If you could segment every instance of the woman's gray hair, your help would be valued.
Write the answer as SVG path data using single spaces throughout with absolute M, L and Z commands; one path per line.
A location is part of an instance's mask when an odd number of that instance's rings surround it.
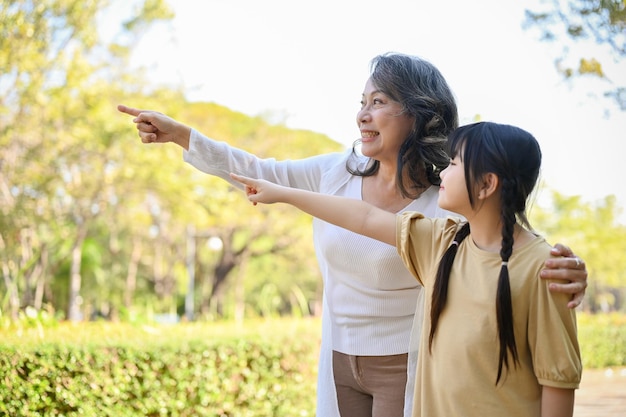
M 425 187 L 440 184 L 439 172 L 449 164 L 449 158 L 446 152 L 446 140 L 449 133 L 458 127 L 458 114 L 455 98 L 447 82 L 441 73 L 433 64 L 419 57 L 397 53 L 388 53 L 375 57 L 371 62 L 371 78 L 376 88 L 393 100 L 401 104 L 403 113 L 415 118 L 412 131 L 402 144 L 398 157 L 397 177 L 400 190 L 403 196 L 414 198 Z M 364 170 L 353 169 L 348 162 L 347 168 L 353 175 L 370 176 L 378 170 L 379 162 L 375 161 Z M 411 183 L 405 184 L 403 172 L 407 173 Z M 428 183 L 424 184 L 424 177 Z

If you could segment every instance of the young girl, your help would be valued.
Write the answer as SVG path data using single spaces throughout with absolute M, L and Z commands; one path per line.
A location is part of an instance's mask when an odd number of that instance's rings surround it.
M 536 184 L 540 169 L 541 151 L 535 138 L 526 131 L 512 126 L 482 122 L 457 128 L 448 138 L 451 160 L 449 166 L 442 171 L 438 202 L 441 208 L 461 214 L 465 219 L 429 219 L 416 212 L 408 212 L 397 215 L 377 208 L 365 202 L 289 188 L 232 174 L 232 178 L 245 185 L 249 200 L 255 203 L 289 203 L 314 216 L 352 231 L 396 246 L 406 266 L 426 289 L 425 318 L 416 378 L 413 416 L 573 416 L 574 391 L 579 385 L 582 369 L 576 330 L 575 311 L 566 307 L 566 295 L 550 293 L 548 283 L 536 278 L 552 248 L 545 240 L 532 232 L 525 214 L 526 202 Z

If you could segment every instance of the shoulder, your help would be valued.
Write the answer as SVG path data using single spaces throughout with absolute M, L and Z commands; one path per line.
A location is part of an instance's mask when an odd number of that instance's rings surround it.
M 426 217 L 423 213 L 414 211 L 408 211 L 398 214 L 396 224 L 397 235 L 400 242 L 409 242 L 414 238 L 418 236 L 421 241 L 428 236 L 436 237 L 442 240 L 451 242 L 459 229 L 463 223 L 462 219 L 455 216 L 448 216 L 437 218 Z
M 312 161 L 329 169 L 336 167 L 342 167 L 345 171 L 345 166 L 346 162 L 350 156 L 351 151 L 350 149 L 340 152 L 335 152 L 317 155 L 307 158 Z
M 547 280 L 542 279 L 538 279 L 540 272 L 544 267 L 545 261 L 551 257 L 551 250 L 552 248 L 542 236 L 536 236 L 516 249 L 514 246 L 509 268 L 511 272 L 511 276 L 523 277 L 531 287 L 541 288 L 547 285 Z
M 521 244 L 519 248 L 514 248 L 514 254 L 517 250 L 518 254 L 527 258 L 535 258 L 540 259 L 542 264 L 547 259 L 554 256 L 551 254 L 552 246 L 546 241 L 544 237 L 538 235 L 534 235 L 530 234 L 530 237 L 525 238 L 524 241 L 520 242 Z
M 320 191 L 329 194 L 334 194 L 338 189 L 346 184 L 353 176 L 347 169 L 347 165 L 346 164 L 354 158 L 360 161 L 361 157 L 353 153 L 352 149 L 348 148 L 343 152 L 339 152 L 322 155 L 315 157 L 323 170 L 321 177 L 321 187 Z

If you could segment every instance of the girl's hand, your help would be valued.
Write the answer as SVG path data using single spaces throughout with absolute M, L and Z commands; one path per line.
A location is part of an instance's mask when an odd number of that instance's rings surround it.
M 284 202 L 283 198 L 284 190 L 288 190 L 288 188 L 260 179 L 254 179 L 232 173 L 231 172 L 230 177 L 244 185 L 246 194 L 249 200 L 255 205 L 258 203 L 270 204 L 278 202 Z

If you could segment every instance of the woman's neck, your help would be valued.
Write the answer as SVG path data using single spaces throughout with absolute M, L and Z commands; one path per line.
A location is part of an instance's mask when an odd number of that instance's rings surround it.
M 399 188 L 396 173 L 396 167 L 389 164 L 385 164 L 381 163 L 378 170 L 374 175 L 363 177 L 361 194 L 363 200 L 377 207 L 387 211 L 395 213 L 400 211 L 411 203 L 412 199 L 408 197 L 403 196 Z

